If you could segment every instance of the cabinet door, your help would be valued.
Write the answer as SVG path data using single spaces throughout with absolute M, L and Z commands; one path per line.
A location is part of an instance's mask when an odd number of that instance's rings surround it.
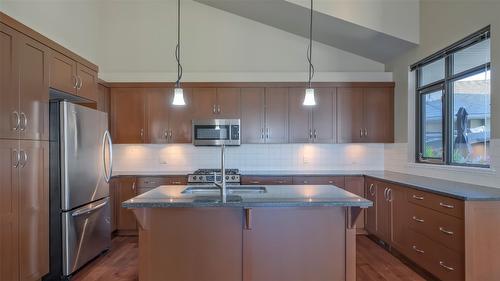
M 377 230 L 377 194 L 378 196 L 377 189 L 377 185 L 375 181 L 369 178 L 366 178 L 365 185 L 365 190 L 366 198 L 371 201 L 373 202 L 373 206 L 368 208 L 366 211 L 365 229 L 371 234 L 376 234 Z
M 390 209 L 391 205 L 389 201 L 386 196 L 387 195 L 386 191 L 390 188 L 389 184 L 382 182 L 377 182 L 377 202 L 376 206 L 377 212 L 377 229 L 376 234 L 382 241 L 390 242 L 390 224 L 391 226 Z
M 80 84 L 78 85 L 77 94 L 78 96 L 82 97 L 91 101 L 98 101 L 97 84 L 97 72 L 87 67 L 77 63 L 77 75 L 80 80 Z
M 21 139 L 42 140 L 48 140 L 49 134 L 49 52 L 48 48 L 25 36 L 22 35 L 19 48 L 19 62 L 20 78 L 19 82 L 20 104 L 20 133 Z
M 216 118 L 217 109 L 216 88 L 192 88 L 192 93 L 193 105 L 192 103 L 193 111 L 193 119 L 207 119 Z
M 337 134 L 338 142 L 340 143 L 363 142 L 362 136 L 364 127 L 363 124 L 363 88 L 338 88 L 337 91 Z
M 289 102 L 289 143 L 307 143 L 313 141 L 313 134 L 311 126 L 311 114 L 312 106 L 304 106 L 303 102 L 305 94 L 305 88 L 290 88 L 288 96 Z
M 173 90 L 172 88 L 165 88 L 159 89 L 149 88 L 145 89 L 147 97 L 147 121 L 148 125 L 147 127 L 148 143 L 167 143 L 169 139 L 169 120 L 168 122 L 169 117 L 170 97 L 172 96 Z
M 406 244 L 407 234 L 406 230 L 408 225 L 408 216 L 407 216 L 409 204 L 407 200 L 405 188 L 394 185 L 391 185 L 389 194 L 389 198 L 391 202 L 390 210 L 391 226 L 391 244 L 399 250 L 403 251 Z
M 64 92 L 71 94 L 76 95 L 77 90 L 76 67 L 76 62 L 73 60 L 53 50 L 51 57 L 50 68 L 50 87 L 58 90 Z
M 265 93 L 265 119 L 266 129 L 265 133 L 266 137 L 266 143 L 288 143 L 288 88 L 266 88 Z
M 0 230 L 0 280 L 18 280 L 18 273 L 19 269 L 18 256 L 18 193 L 19 189 L 18 184 L 18 175 L 19 169 L 17 168 L 17 153 L 19 150 L 19 141 L 9 140 L 0 140 Z
M 16 45 L 18 41 L 19 33 L 0 23 L 0 105 L 0 138 L 19 138 L 19 87 L 19 73 L 18 69 Z
M 226 119 L 239 119 L 241 114 L 240 107 L 240 96 L 241 88 L 217 88 L 217 118 Z
M 379 143 L 390 142 L 394 142 L 394 103 L 393 90 L 389 88 L 364 88 L 364 102 L 363 106 L 364 118 L 364 122 L 366 131 L 364 136 L 365 142 Z
M 171 98 L 168 104 L 170 105 L 169 112 L 169 126 L 170 130 L 169 135 L 169 142 L 174 143 L 192 143 L 192 130 L 193 108 L 192 89 L 184 89 L 184 98 L 187 105 L 181 106 L 175 106 L 170 104 L 173 99 L 173 94 L 171 94 Z
M 348 176 L 346 177 L 345 178 L 345 190 L 352 193 L 364 198 L 365 196 L 365 192 L 364 177 L 362 176 Z M 365 211 L 362 211 L 356 222 L 356 228 L 359 229 L 363 229 L 365 224 Z
M 136 179 L 135 177 L 122 177 L 118 179 L 118 185 L 115 186 L 116 190 L 117 206 L 117 231 L 124 231 L 137 230 L 136 220 L 134 215 L 132 211 L 121 206 L 121 203 L 130 199 L 137 196 Z
M 250 212 L 250 225 L 243 232 L 243 281 L 278 280 L 346 280 L 346 274 L 346 249 L 345 208 L 252 208 Z M 308 267 L 303 265 L 303 260 L 307 260 Z
M 336 89 L 326 88 L 319 88 L 314 90 L 316 92 L 315 96 L 317 104 L 313 107 L 312 112 L 312 126 L 314 142 L 317 143 L 332 143 L 336 142 Z
M 241 91 L 241 131 L 242 143 L 246 144 L 259 143 L 263 143 L 265 140 L 264 127 L 265 115 L 264 111 L 265 93 L 265 88 L 243 88 Z
M 110 89 L 102 84 L 98 84 L 98 90 L 97 109 L 101 111 L 108 113 L 108 120 L 109 122 L 110 104 Z
M 111 120 L 114 142 L 117 143 L 143 143 L 145 139 L 145 97 L 143 89 L 137 88 L 113 88 L 111 91 Z
M 118 202 L 116 190 L 119 183 L 117 183 L 118 179 L 114 178 L 109 182 L 109 189 L 110 205 L 111 225 L 111 233 L 113 233 L 117 228 L 117 200 Z
M 49 253 L 48 249 L 49 243 L 49 231 L 48 227 L 49 219 L 49 192 L 48 188 L 49 182 L 49 143 L 45 141 L 21 141 L 20 148 L 21 157 L 19 168 L 20 173 L 19 180 L 19 252 L 20 280 L 39 280 L 49 271 Z

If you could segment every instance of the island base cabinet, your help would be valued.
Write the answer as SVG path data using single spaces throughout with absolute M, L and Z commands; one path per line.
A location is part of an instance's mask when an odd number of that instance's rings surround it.
M 346 280 L 346 209 L 332 207 L 298 208 L 258 208 L 250 209 L 250 223 L 245 228 L 243 235 L 243 281 L 274 280 Z

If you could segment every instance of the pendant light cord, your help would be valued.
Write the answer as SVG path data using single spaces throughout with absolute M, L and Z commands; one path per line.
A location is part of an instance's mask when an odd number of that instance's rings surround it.
M 308 87 L 311 88 L 311 81 L 314 76 L 315 71 L 314 67 L 312 63 L 312 41 L 313 21 L 313 0 L 311 0 L 310 3 L 310 16 L 309 35 L 309 45 L 307 51 L 307 59 L 309 63 L 309 74 Z
M 177 16 L 178 20 L 177 27 L 177 43 L 175 51 L 175 56 L 177 63 L 177 80 L 175 84 L 178 89 L 180 86 L 180 81 L 182 77 L 183 71 L 182 66 L 180 62 L 180 0 L 178 0 L 178 5 Z

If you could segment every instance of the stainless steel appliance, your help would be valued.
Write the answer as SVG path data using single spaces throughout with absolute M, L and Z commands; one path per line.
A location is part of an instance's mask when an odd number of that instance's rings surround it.
M 240 119 L 210 119 L 206 120 L 192 120 L 192 132 L 193 144 L 199 146 L 214 146 L 223 145 L 236 146 L 241 144 L 241 140 Z
M 65 101 L 51 102 L 50 107 L 50 243 L 50 274 L 43 280 L 60 280 L 72 274 L 98 255 L 110 248 L 111 240 L 111 226 L 109 188 L 108 184 L 112 173 L 112 143 L 108 127 L 108 117 L 105 113 Z
M 198 169 L 193 173 L 188 175 L 188 184 L 202 184 L 213 183 L 214 181 L 221 182 L 222 180 L 222 176 L 221 169 Z M 225 169 L 225 175 L 226 183 L 231 184 L 240 184 L 240 175 L 238 169 Z

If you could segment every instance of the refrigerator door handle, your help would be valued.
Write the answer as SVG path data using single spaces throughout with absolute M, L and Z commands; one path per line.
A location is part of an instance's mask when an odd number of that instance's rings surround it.
M 104 174 L 105 179 L 108 184 L 112 176 L 113 163 L 113 159 L 112 140 L 110 134 L 108 130 L 106 130 L 103 136 L 102 151 Z M 109 147 L 109 175 L 108 172 L 106 162 L 106 151 L 105 146 L 106 148 L 106 141 Z
M 107 204 L 109 200 L 106 200 L 106 201 L 97 205 L 93 207 L 86 208 L 84 209 L 78 210 L 73 213 L 72 214 L 73 217 L 79 216 L 83 214 L 87 214 L 95 211 L 103 207 Z

